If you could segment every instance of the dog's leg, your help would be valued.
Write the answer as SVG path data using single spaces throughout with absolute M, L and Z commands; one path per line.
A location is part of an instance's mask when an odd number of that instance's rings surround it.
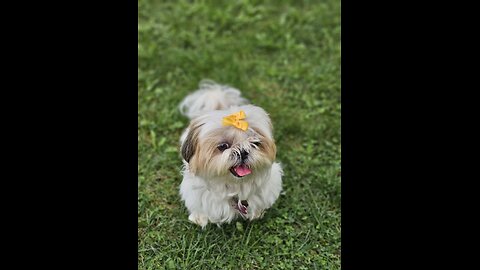
M 191 222 L 196 224 L 202 227 L 202 229 L 206 229 L 205 228 L 208 223 L 208 218 L 206 215 L 195 212 L 194 212 L 190 214 L 188 218 Z
M 264 215 L 266 211 L 265 209 L 260 209 L 253 211 L 249 216 L 249 220 L 251 221 L 256 219 L 260 219 L 263 218 Z

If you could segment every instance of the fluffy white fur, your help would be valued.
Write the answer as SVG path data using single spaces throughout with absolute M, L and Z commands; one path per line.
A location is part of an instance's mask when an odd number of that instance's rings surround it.
M 236 218 L 241 217 L 251 220 L 263 217 L 265 210 L 271 207 L 278 198 L 282 189 L 282 169 L 279 163 L 274 161 L 275 149 L 271 123 L 267 113 L 262 108 L 252 105 L 244 105 L 248 101 L 242 97 L 239 90 L 226 86 L 219 85 L 209 81 L 200 83 L 200 89 L 187 96 L 181 103 L 179 107 L 181 112 L 192 120 L 190 127 L 185 130 L 181 137 L 180 141 L 183 150 L 196 148 L 196 152 L 190 155 L 182 153 L 184 166 L 182 171 L 183 180 L 180 186 L 180 194 L 190 214 L 188 219 L 204 228 L 210 222 L 219 225 L 223 223 L 229 223 Z M 227 170 L 236 163 L 234 155 L 241 150 L 250 152 L 245 162 L 252 168 L 252 174 L 240 178 L 236 177 Z M 222 118 L 238 111 L 243 110 L 247 116 L 246 120 L 249 124 L 248 131 L 242 131 L 231 126 L 222 126 Z M 221 152 L 204 142 L 215 142 L 222 143 L 223 138 L 233 138 L 231 148 Z M 248 201 L 248 214 L 242 215 L 232 204 L 233 198 Z M 265 146 L 268 141 L 270 147 L 257 147 L 251 142 L 256 142 L 260 138 L 264 139 Z M 188 139 L 192 137 L 191 131 L 195 133 L 198 141 L 195 145 Z M 207 159 L 203 163 L 198 160 L 203 157 Z M 193 131 L 192 124 L 198 127 Z M 192 170 L 194 165 L 199 168 Z
M 192 119 L 205 113 L 216 110 L 228 108 L 233 105 L 237 105 L 248 104 L 248 102 L 245 98 L 241 97 L 241 94 L 239 90 L 231 87 L 217 84 L 215 82 L 208 80 L 202 80 L 199 85 L 199 89 L 186 97 L 184 99 L 179 106 L 180 112 L 189 118 Z

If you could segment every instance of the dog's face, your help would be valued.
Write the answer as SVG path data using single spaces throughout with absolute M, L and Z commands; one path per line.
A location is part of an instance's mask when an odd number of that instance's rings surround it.
M 182 139 L 181 152 L 183 158 L 189 165 L 190 172 L 208 179 L 213 178 L 232 179 L 237 180 L 249 178 L 271 166 L 276 157 L 276 147 L 272 135 L 272 127 L 270 119 L 265 111 L 259 107 L 251 105 L 247 105 L 222 111 L 213 111 L 197 118 L 192 121 Z M 222 118 L 240 109 L 244 110 L 249 127 L 244 131 L 233 126 L 226 126 L 222 125 Z

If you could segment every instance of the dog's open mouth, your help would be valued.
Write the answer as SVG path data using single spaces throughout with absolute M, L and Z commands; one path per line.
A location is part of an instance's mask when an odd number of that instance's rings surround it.
M 230 167 L 230 171 L 234 176 L 239 177 L 243 177 L 252 173 L 251 169 L 246 165 L 244 164 L 240 164 L 242 165 L 235 166 L 231 168 Z

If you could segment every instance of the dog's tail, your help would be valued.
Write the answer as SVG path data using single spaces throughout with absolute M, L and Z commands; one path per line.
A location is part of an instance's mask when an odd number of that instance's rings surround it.
M 199 89 L 190 94 L 183 99 L 179 106 L 179 109 L 181 113 L 191 119 L 192 119 L 204 113 L 215 110 L 221 110 L 229 108 L 231 106 L 248 104 L 248 100 L 247 100 L 241 96 L 241 92 L 237 89 L 225 85 L 221 85 L 209 80 L 202 80 L 199 84 Z

